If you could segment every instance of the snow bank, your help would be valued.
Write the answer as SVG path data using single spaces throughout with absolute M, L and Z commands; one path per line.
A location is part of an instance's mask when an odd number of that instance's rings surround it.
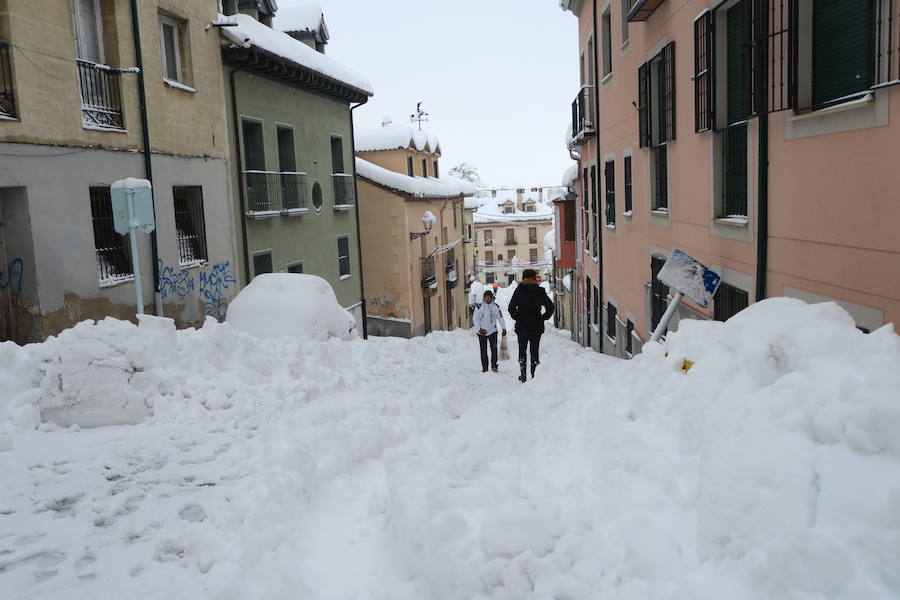
M 219 16 L 219 21 L 237 23 L 236 26 L 222 27 L 221 32 L 224 38 L 237 46 L 242 46 L 247 43 L 339 82 L 361 91 L 370 96 L 374 94 L 373 87 L 366 78 L 351 69 L 284 33 L 268 27 L 248 15 L 237 14 L 229 17 Z
M 319 276 L 304 274 L 282 273 L 270 273 L 257 276 L 230 302 L 225 321 L 237 330 L 262 338 L 289 337 L 299 339 L 325 340 L 331 337 L 349 340 L 354 337 L 353 331 L 357 325 L 353 316 L 339 305 L 331 285 Z
M 466 181 L 448 176 L 443 176 L 439 178 L 417 176 L 413 177 L 386 169 L 357 157 L 356 162 L 356 171 L 358 176 L 392 189 L 417 197 L 439 198 L 473 194 L 476 190 L 474 185 Z

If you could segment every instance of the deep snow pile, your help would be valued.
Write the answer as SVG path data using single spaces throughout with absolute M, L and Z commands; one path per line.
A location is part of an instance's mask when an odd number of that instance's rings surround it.
M 43 344 L 21 348 L 0 344 L 0 381 L 13 391 L 0 404 L 9 449 L 0 456 L 0 589 L 12 598 L 376 598 L 380 599 L 809 598 L 900 598 L 900 340 L 888 326 L 865 336 L 839 307 L 777 298 L 754 305 L 726 323 L 683 321 L 664 346 L 650 344 L 630 363 L 604 358 L 548 332 L 538 377 L 524 386 L 515 381 L 513 362 L 501 363 L 501 375 L 479 373 L 475 338 L 468 332 L 434 333 L 425 338 L 342 341 L 259 340 L 211 320 L 199 331 L 176 331 L 163 319 L 147 319 L 138 327 L 112 320 L 81 325 Z M 74 416 L 93 394 L 145 406 L 141 424 L 68 431 L 46 423 L 31 431 L 37 409 L 48 419 L 63 406 Z

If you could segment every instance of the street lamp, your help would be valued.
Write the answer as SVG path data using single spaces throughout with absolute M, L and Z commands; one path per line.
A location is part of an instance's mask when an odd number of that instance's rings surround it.
M 421 219 L 424 228 L 424 232 L 410 232 L 410 241 L 414 240 L 429 234 L 433 226 L 436 222 L 436 218 L 431 211 L 426 211 L 423 215 Z

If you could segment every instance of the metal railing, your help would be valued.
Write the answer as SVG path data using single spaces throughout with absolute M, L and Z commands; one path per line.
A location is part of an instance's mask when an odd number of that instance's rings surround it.
M 81 94 L 82 108 L 82 119 L 85 126 L 91 128 L 111 130 L 125 130 L 122 106 L 120 71 L 108 66 L 78 59 L 76 65 Z
M 595 125 L 593 121 L 594 109 L 594 86 L 590 84 L 582 86 L 576 98 L 572 104 L 572 134 L 574 139 L 580 140 L 595 133 Z
M 873 43 L 876 50 L 875 79 L 876 86 L 882 86 L 900 84 L 900 0 L 878 0 L 875 4 L 875 39 Z
M 0 118 L 14 119 L 17 118 L 12 71 L 10 58 L 9 45 L 7 42 L 0 42 Z
M 517 245 L 517 240 L 518 239 L 514 238 L 507 237 L 505 241 L 505 245 L 509 246 L 513 246 Z
M 448 273 L 451 271 L 455 270 L 456 262 L 455 248 L 451 248 L 445 255 L 445 269 Z
M 308 212 L 307 189 L 306 174 L 297 172 L 278 172 L 251 170 L 243 172 L 247 193 L 247 216 L 253 217 L 276 216 L 280 214 L 300 214 Z
M 355 195 L 353 175 L 349 174 L 332 174 L 334 190 L 334 204 L 335 208 L 355 206 Z
M 133 278 L 133 270 L 131 262 L 129 235 L 116 233 L 114 225 L 114 219 L 110 194 L 110 188 L 105 186 L 96 186 L 89 189 L 92 219 L 98 274 L 98 278 L 101 284 L 115 283 Z

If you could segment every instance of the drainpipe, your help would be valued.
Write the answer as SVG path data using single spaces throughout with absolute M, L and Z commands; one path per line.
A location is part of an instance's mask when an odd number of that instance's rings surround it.
M 248 248 L 244 186 L 242 182 L 241 157 L 241 148 L 239 114 L 236 93 L 235 76 L 239 69 L 232 68 L 229 76 L 230 92 L 233 112 L 232 112 L 235 147 L 235 155 L 234 162 L 236 171 L 239 202 L 241 233 L 241 244 L 243 257 L 242 261 L 245 275 L 245 284 L 249 283 L 250 275 L 249 252 Z
M 595 54 L 593 58 L 594 68 L 594 122 L 596 126 L 596 160 L 598 164 L 598 175 L 601 155 L 599 105 L 599 62 L 596 55 L 600 47 L 598 43 L 597 10 L 597 0 L 593 0 L 592 24 L 593 28 L 594 50 Z M 599 226 L 599 219 L 595 219 L 595 225 L 599 230 L 597 235 L 598 245 L 598 292 L 601 306 L 604 296 L 603 241 L 603 230 Z M 599 196 L 596 185 L 598 177 L 594 176 L 591 193 Z M 600 352 L 603 353 L 603 328 L 598 324 L 601 330 L 599 335 L 600 341 Z M 597 198 L 598 211 L 601 206 L 601 198 Z
M 155 206 L 155 196 L 152 185 L 153 178 L 152 173 L 152 156 L 150 140 L 144 70 L 142 55 L 139 15 L 138 11 L 137 0 L 131 0 L 132 29 L 135 49 L 135 63 L 138 70 L 137 76 L 138 82 L 139 104 L 141 118 L 143 151 L 144 158 L 145 178 L 151 182 L 151 196 L 153 205 L 154 219 L 156 215 Z M 157 316 L 163 316 L 163 309 L 161 297 L 159 290 L 159 259 L 156 227 L 150 234 L 151 242 L 155 311 Z
M 368 102 L 368 96 L 356 105 L 351 107 L 350 111 L 351 144 L 351 148 L 353 179 L 354 190 L 356 201 L 356 224 L 357 242 L 359 261 L 359 271 L 362 315 L 363 327 L 363 339 L 368 340 L 367 321 L 367 302 L 365 294 L 365 288 L 363 270 L 363 259 L 361 245 L 360 220 L 359 206 L 360 200 L 358 192 L 358 185 L 355 166 L 355 142 L 354 119 L 354 110 Z
M 768 218 L 768 149 L 769 139 L 767 93 L 767 69 L 759 68 L 755 84 L 759 106 L 758 111 L 759 130 L 758 167 L 758 221 L 756 287 L 756 302 L 766 298 L 767 278 Z M 757 64 L 767 65 L 767 42 L 756 42 Z M 768 40 L 768 23 L 766 19 L 761 19 L 759 24 L 757 33 L 758 39 Z

